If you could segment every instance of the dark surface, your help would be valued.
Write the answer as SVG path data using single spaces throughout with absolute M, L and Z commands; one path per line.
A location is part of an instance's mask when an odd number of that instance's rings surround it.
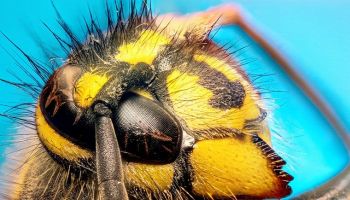
M 109 117 L 110 113 L 106 112 L 106 108 L 96 105 L 94 110 L 97 115 L 97 120 L 95 124 L 96 140 L 96 167 L 97 173 L 98 189 L 99 195 L 101 199 L 111 200 L 115 199 L 126 200 L 129 198 L 128 197 L 124 182 L 123 171 L 121 156 L 119 147 L 113 125 L 112 121 Z

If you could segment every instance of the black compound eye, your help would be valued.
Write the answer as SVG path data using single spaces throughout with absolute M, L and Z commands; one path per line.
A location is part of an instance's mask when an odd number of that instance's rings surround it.
M 112 120 L 116 133 L 123 159 L 127 161 L 147 163 L 159 163 L 161 164 L 173 162 L 179 155 L 182 147 L 182 129 L 180 124 L 174 116 L 170 113 L 160 104 L 136 93 L 128 92 L 122 96 L 115 109 L 112 106 Z M 49 125 L 59 134 L 78 146 L 91 151 L 95 151 L 95 124 L 96 118 L 93 113 L 90 106 L 86 107 L 81 107 L 74 98 L 74 89 L 84 73 L 79 67 L 71 66 L 64 66 L 55 72 L 48 82 L 43 91 L 40 98 L 40 109 Z
M 114 114 L 113 118 L 113 122 L 116 129 L 118 139 L 123 159 L 130 161 L 150 163 L 169 163 L 174 161 L 180 153 L 182 142 L 182 130 L 180 125 L 176 118 L 172 115 L 159 104 L 151 100 L 137 94 L 131 93 L 127 93 L 121 100 L 119 108 Z

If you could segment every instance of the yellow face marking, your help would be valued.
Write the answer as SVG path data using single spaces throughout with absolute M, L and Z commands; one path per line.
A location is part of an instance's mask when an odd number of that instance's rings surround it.
M 99 75 L 92 72 L 87 72 L 81 76 L 77 82 L 75 87 L 74 94 L 74 100 L 78 106 L 82 107 L 83 108 L 88 108 L 93 102 L 93 100 L 108 80 L 108 77 L 105 75 Z
M 141 62 L 151 65 L 152 63 L 163 46 L 169 44 L 171 40 L 167 36 L 155 31 L 149 30 L 145 30 L 141 32 L 138 40 L 134 42 L 126 44 L 121 45 L 118 49 L 118 54 L 115 55 L 115 59 L 134 65 Z
M 170 99 L 174 110 L 177 115 L 186 122 L 186 125 L 192 130 L 200 130 L 212 128 L 233 128 L 241 130 L 244 126 L 245 120 L 250 119 L 254 119 L 258 117 L 260 113 L 260 111 L 256 104 L 255 99 L 250 95 L 246 95 L 242 108 L 232 108 L 227 110 L 223 110 L 212 107 L 209 103 L 210 100 L 213 95 L 212 91 L 201 86 L 198 82 L 201 77 L 184 73 L 178 70 L 174 70 L 167 78 L 167 86 Z M 249 91 L 246 90 L 246 94 L 250 94 Z
M 284 189 L 281 184 L 283 183 L 274 173 L 268 161 L 259 148 L 251 141 L 251 137 L 248 136 L 244 138 L 230 138 L 210 140 L 202 140 L 195 144 L 193 152 L 190 157 L 190 161 L 193 169 L 194 179 L 192 183 L 194 192 L 200 195 L 226 197 L 234 195 L 245 195 L 257 197 L 263 197 L 280 196 Z
M 126 178 L 127 176 L 127 181 L 132 184 L 144 189 L 155 192 L 156 191 L 162 192 L 164 190 L 169 190 L 172 184 L 173 179 L 174 175 L 174 169 L 171 164 L 161 165 L 155 165 L 135 163 L 128 163 L 124 166 L 125 174 Z
M 36 122 L 38 135 L 41 141 L 45 146 L 47 148 L 53 153 L 57 155 L 62 158 L 66 159 L 70 161 L 74 161 L 78 162 L 80 158 L 81 159 L 87 159 L 92 158 L 92 152 L 89 151 L 81 148 L 77 145 L 73 144 L 72 142 L 63 137 L 52 128 L 48 123 L 42 113 L 40 106 L 37 106 L 36 111 Z

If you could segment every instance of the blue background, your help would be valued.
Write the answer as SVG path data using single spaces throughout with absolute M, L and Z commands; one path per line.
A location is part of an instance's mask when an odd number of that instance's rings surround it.
M 251 14 L 255 24 L 261 28 L 275 45 L 290 57 L 298 71 L 311 85 L 315 87 L 334 109 L 340 117 L 345 126 L 350 130 L 350 107 L 349 100 L 350 88 L 347 82 L 350 72 L 349 64 L 350 60 L 350 28 L 349 24 L 350 16 L 350 1 L 332 0 L 334 1 L 318 0 L 303 1 L 299 0 L 250 0 L 238 0 L 241 6 Z M 238 48 L 246 47 L 235 55 L 243 62 L 248 63 L 243 66 L 254 80 L 257 74 L 273 74 L 253 83 L 267 92 L 264 96 L 270 104 L 274 104 L 274 116 L 276 127 L 274 132 L 282 137 L 273 137 L 273 145 L 288 162 L 287 171 L 295 176 L 295 180 L 291 183 L 294 196 L 321 184 L 341 171 L 348 162 L 348 154 L 341 141 L 319 112 L 303 93 L 277 65 L 267 57 L 265 53 L 248 37 L 236 27 L 226 27 L 219 30 L 215 37 L 215 41 L 222 43 L 229 42 Z M 0 5 L 0 30 L 8 36 L 26 52 L 37 58 L 44 59 L 41 49 L 35 41 L 54 50 L 59 56 L 64 57 L 64 53 L 60 50 L 56 41 L 43 26 L 42 22 L 46 23 L 60 34 L 56 21 L 56 16 L 49 0 L 41 0 L 31 1 L 19 0 L 9 1 L 1 0 Z M 67 0 L 58 0 L 54 3 L 64 18 L 83 39 L 84 35 L 82 19 L 88 16 L 88 4 L 103 26 L 105 26 L 104 1 L 92 0 L 88 1 L 80 0 L 71 1 Z M 225 0 L 188 1 L 182 0 L 170 1 L 154 0 L 151 5 L 156 13 L 175 12 L 185 13 L 204 10 L 212 6 L 233 1 Z M 5 38 L 0 36 L 0 78 L 12 79 L 7 71 L 14 71 L 20 76 L 24 75 L 18 69 L 13 57 L 23 64 L 24 60 Z M 13 104 L 31 100 L 21 92 L 0 82 L 0 104 Z M 10 137 L 6 135 L 14 134 L 14 124 L 0 117 L 0 164 L 5 155 L 4 150 Z M 0 106 L 0 112 L 6 109 Z

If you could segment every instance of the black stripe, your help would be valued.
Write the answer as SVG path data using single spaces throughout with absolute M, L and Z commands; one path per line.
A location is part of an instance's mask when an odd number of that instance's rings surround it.
M 175 161 L 174 166 L 175 171 L 171 188 L 170 189 L 173 199 L 178 199 L 179 195 L 183 198 L 193 199 L 192 189 L 193 175 L 193 169 L 190 163 L 189 159 L 190 155 L 192 152 L 192 150 L 185 150 L 181 152 L 178 161 Z

